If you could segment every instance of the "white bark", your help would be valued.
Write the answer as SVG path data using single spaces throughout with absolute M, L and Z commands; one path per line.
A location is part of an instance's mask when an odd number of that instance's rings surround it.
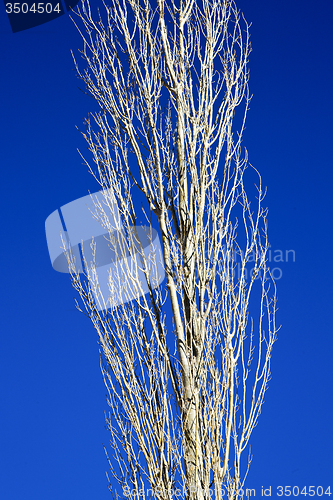
M 88 2 L 84 0 L 78 14 L 84 42 L 82 56 L 87 66 L 82 72 L 76 63 L 77 73 L 102 110 L 86 119 L 86 138 L 96 166 L 89 168 L 102 188 L 114 194 L 127 236 L 118 248 L 131 252 L 137 245 L 132 227 L 138 223 L 140 203 L 134 202 L 139 192 L 144 198 L 160 231 L 167 286 L 150 287 L 150 293 L 110 311 L 97 311 L 90 291 L 98 286 L 92 261 L 85 283 L 72 269 L 73 285 L 79 291 L 87 312 L 97 332 L 102 351 L 102 370 L 109 393 L 110 414 L 107 420 L 111 434 L 110 466 L 121 487 L 120 497 L 151 488 L 159 499 L 173 498 L 176 487 L 190 499 L 210 498 L 210 487 L 218 500 L 225 490 L 229 499 L 236 499 L 247 472 L 241 468 L 241 458 L 260 413 L 270 373 L 271 349 L 276 338 L 275 315 L 275 287 L 266 264 L 267 226 L 260 176 L 252 167 L 247 170 L 257 174 L 257 191 L 253 208 L 246 193 L 244 177 L 248 166 L 246 151 L 241 150 L 242 135 L 249 102 L 247 63 L 250 50 L 248 26 L 232 0 L 175 1 L 113 0 L 96 22 Z M 141 290 L 135 269 L 126 269 L 132 287 Z M 243 116 L 238 134 L 232 129 L 236 108 Z M 104 220 L 112 244 L 112 227 Z M 144 268 L 149 280 L 148 263 L 142 258 Z M 174 338 L 175 346 L 172 355 L 171 344 Z M 250 373 L 250 363 L 256 368 Z M 172 323 L 168 315 L 172 310 Z

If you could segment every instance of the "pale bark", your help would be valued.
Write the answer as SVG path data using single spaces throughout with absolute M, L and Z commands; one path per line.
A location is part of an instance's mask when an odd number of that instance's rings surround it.
M 77 73 L 102 110 L 86 119 L 86 137 L 95 167 L 88 166 L 108 198 L 112 195 L 117 204 L 127 237 L 122 243 L 128 252 L 136 245 L 131 227 L 139 223 L 141 200 L 152 214 L 146 220 L 159 228 L 163 251 L 162 259 L 166 273 L 166 286 L 150 287 L 149 293 L 109 311 L 97 311 L 91 290 L 97 290 L 95 262 L 87 263 L 89 270 L 84 283 L 72 267 L 73 286 L 79 291 L 87 312 L 97 332 L 102 351 L 102 372 L 109 391 L 111 444 L 110 466 L 122 489 L 117 493 L 124 497 L 151 488 L 158 499 L 174 498 L 177 487 L 190 499 L 210 498 L 210 487 L 217 498 L 237 499 L 248 469 L 241 470 L 241 458 L 260 413 L 270 373 L 271 349 L 276 338 L 275 315 L 275 286 L 265 261 L 268 248 L 266 210 L 261 206 L 264 197 L 259 173 L 248 165 L 246 152 L 241 149 L 242 135 L 250 98 L 248 87 L 248 58 L 250 51 L 248 26 L 232 0 L 179 1 L 113 0 L 97 21 L 84 0 L 78 14 L 84 45 L 82 55 L 87 67 L 82 72 L 76 63 Z M 244 176 L 248 170 L 257 175 L 257 190 L 252 207 L 246 193 Z M 132 286 L 140 292 L 140 285 L 135 269 L 126 269 Z M 242 116 L 238 133 L 232 129 L 236 108 Z M 101 216 L 112 241 L 113 227 Z M 143 257 L 143 267 L 149 282 L 148 264 Z M 171 355 L 171 342 L 174 338 L 175 346 Z M 110 282 L 110 291 L 118 285 Z M 250 373 L 251 361 L 256 368 Z

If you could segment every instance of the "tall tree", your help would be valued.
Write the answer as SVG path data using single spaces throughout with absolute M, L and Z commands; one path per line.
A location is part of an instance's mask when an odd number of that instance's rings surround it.
M 242 139 L 250 98 L 248 85 L 249 27 L 232 0 L 109 0 L 102 13 L 93 14 L 88 0 L 84 0 L 77 14 L 84 44 L 81 53 L 85 63 L 83 71 L 75 61 L 78 74 L 85 84 L 86 92 L 96 100 L 100 108 L 86 119 L 85 137 L 93 157 L 93 165 L 85 161 L 104 193 L 105 203 L 98 203 L 96 215 L 106 230 L 119 273 L 109 275 L 109 297 L 104 297 L 99 286 L 96 258 L 86 259 L 85 279 L 75 269 L 75 263 L 68 252 L 74 287 L 79 291 L 87 313 L 97 332 L 102 354 L 102 370 L 109 396 L 110 414 L 106 417 L 111 436 L 110 468 L 120 487 L 110 478 L 110 489 L 118 496 L 153 495 L 162 500 L 179 496 L 199 500 L 211 497 L 235 499 L 239 497 L 251 459 L 251 453 L 241 470 L 241 459 L 261 410 L 270 374 L 270 356 L 276 336 L 275 317 L 275 286 L 267 265 L 267 212 L 262 205 L 264 195 L 259 174 L 248 162 Z M 160 231 L 162 253 L 152 260 L 147 258 L 137 227 L 141 214 Z M 246 191 L 244 178 L 248 173 L 257 177 L 252 205 Z M 127 282 L 128 301 L 112 306 L 125 278 Z M 160 284 L 154 272 L 162 262 L 167 280 Z M 129 265 L 128 255 L 140 255 Z M 152 245 L 152 230 L 145 235 Z M 145 290 L 139 272 L 145 275 Z

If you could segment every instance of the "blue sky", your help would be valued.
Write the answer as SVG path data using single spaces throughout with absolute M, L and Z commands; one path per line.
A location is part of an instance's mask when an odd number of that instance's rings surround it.
M 67 276 L 53 271 L 47 251 L 44 227 L 46 216 L 61 206 L 98 188 L 77 154 L 77 147 L 86 152 L 86 146 L 75 126 L 81 128 L 83 119 L 92 108 L 92 100 L 79 91 L 70 51 L 81 47 L 80 38 L 67 14 L 47 24 L 13 34 L 3 6 L 0 10 L 1 110 L 1 324 L 0 351 L 1 405 L 0 498 L 6 500 L 101 500 L 110 498 L 105 473 L 108 468 L 102 445 L 108 443 L 108 432 L 104 429 L 105 390 L 100 372 L 97 340 L 90 321 L 74 309 L 74 293 Z M 332 26 L 333 4 L 327 0 L 283 0 L 276 2 L 242 0 L 237 3 L 250 23 L 253 51 L 250 58 L 252 100 L 244 140 L 251 162 L 260 172 L 268 191 L 266 199 L 269 210 L 269 236 L 273 251 L 295 250 L 295 261 L 274 263 L 283 273 L 277 283 L 279 300 L 278 323 L 282 325 L 272 358 L 272 378 L 260 419 L 252 438 L 253 459 L 247 483 L 260 496 L 262 487 L 272 487 L 272 498 L 276 498 L 277 486 L 330 486 L 333 493 L 332 457 L 332 320 L 332 231 L 333 33 Z

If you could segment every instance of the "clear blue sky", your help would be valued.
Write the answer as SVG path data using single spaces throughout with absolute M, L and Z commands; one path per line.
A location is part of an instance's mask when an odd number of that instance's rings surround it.
M 55 208 L 97 189 L 75 149 L 87 147 L 76 129 L 92 107 L 92 100 L 79 91 L 70 52 L 81 47 L 80 38 L 67 14 L 47 24 L 12 34 L 4 6 L 0 6 L 1 192 L 1 300 L 0 376 L 1 398 L 0 498 L 4 500 L 102 500 L 110 498 L 104 471 L 108 469 L 102 445 L 110 439 L 104 427 L 105 391 L 100 373 L 97 339 L 91 323 L 75 310 L 72 289 L 68 277 L 52 270 L 46 245 L 44 221 Z M 240 0 L 239 6 L 252 24 L 251 89 L 253 97 L 244 140 L 252 164 L 261 172 L 264 184 L 268 186 L 269 232 L 272 250 L 295 251 L 296 260 L 276 264 L 284 273 L 278 283 L 279 306 L 278 321 L 283 325 L 273 353 L 272 378 L 262 413 L 252 439 L 253 460 L 247 484 L 261 494 L 261 486 L 272 487 L 272 498 L 276 498 L 276 487 L 288 485 L 333 487 L 332 392 L 332 249 L 333 37 L 333 3 L 328 0 L 281 0 L 277 2 Z

